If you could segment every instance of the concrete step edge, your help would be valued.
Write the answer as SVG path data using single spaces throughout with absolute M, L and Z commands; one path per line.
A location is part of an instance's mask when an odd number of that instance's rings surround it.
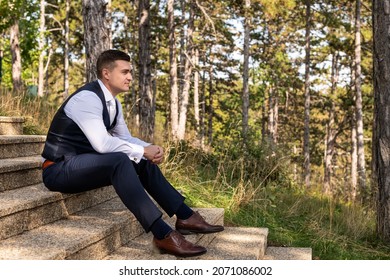
M 266 253 L 263 259 L 266 260 L 312 260 L 312 249 L 310 248 L 288 247 L 275 247 L 271 246 L 267 248 Z
M 88 208 L 103 202 L 112 198 L 117 197 L 115 190 L 111 186 L 85 192 L 74 194 L 64 194 L 49 191 L 43 184 L 39 184 L 3 192 L 0 195 L 0 226 L 3 230 L 0 233 L 0 239 L 4 239 L 55 221 L 64 218 L 71 214 Z
M 45 136 L 26 135 L 10 136 L 6 136 L 2 135 L 4 136 L 0 136 L 0 159 L 11 158 L 15 158 L 36 155 L 40 154 L 43 149 L 44 144 L 45 140 Z
M 25 143 L 44 143 L 46 139 L 46 136 L 44 135 L 0 135 L 0 145 L 16 144 Z
M 25 121 L 23 117 L 12 117 L 0 116 L 0 135 L 19 135 L 23 134 L 23 124 Z
M 204 255 L 200 256 L 194 259 L 209 260 L 256 260 L 260 259 L 264 256 L 267 245 L 268 230 L 267 228 L 247 227 L 227 227 L 225 230 L 217 235 L 208 248 L 208 253 Z
M 42 157 L 39 155 L 34 155 L 32 156 L 13 158 L 2 159 L 0 162 L 0 175 L 1 173 L 12 172 L 22 170 L 35 168 L 39 167 L 39 169 L 42 165 Z
M 42 160 L 41 156 L 35 155 L 37 156 L 22 157 L 18 158 L 4 159 L 0 160 L 0 193 L 8 190 L 12 190 L 30 185 L 37 184 L 42 182 L 42 169 L 41 171 Z

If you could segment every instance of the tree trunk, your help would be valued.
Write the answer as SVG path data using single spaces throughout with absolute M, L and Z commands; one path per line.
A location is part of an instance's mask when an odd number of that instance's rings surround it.
M 268 136 L 270 141 L 274 144 L 276 144 L 278 140 L 278 117 L 279 113 L 278 110 L 279 100 L 277 90 L 275 90 L 275 87 L 271 86 L 269 92 L 269 108 L 268 113 L 269 111 L 268 118 Z
M 310 37 L 311 25 L 311 0 L 306 0 L 306 33 L 305 38 L 306 36 L 305 43 L 306 41 L 305 50 L 306 54 L 305 63 L 305 89 L 304 120 L 304 143 L 303 147 L 304 161 L 304 179 L 305 185 L 308 189 L 310 186 L 310 174 L 311 170 L 310 165 L 310 54 L 311 50 L 310 45 L 311 35 Z
M 69 35 L 70 29 L 69 25 L 70 7 L 70 0 L 66 0 L 65 2 L 66 6 L 65 13 L 66 13 L 65 22 L 65 33 L 64 56 L 64 89 L 63 98 L 65 99 L 68 97 L 69 93 Z
M 139 3 L 139 88 L 140 100 L 139 104 L 140 120 L 140 136 L 146 141 L 153 142 L 154 134 L 154 124 L 155 120 L 153 110 L 154 106 L 153 99 L 154 101 L 151 80 L 151 67 L 150 44 L 150 0 L 140 0 Z
M 107 14 L 107 3 L 102 0 L 83 0 L 83 11 L 84 33 L 84 41 L 86 57 L 86 78 L 87 82 L 89 82 L 97 79 L 96 66 L 96 62 L 98 57 L 100 53 L 110 48 L 110 26 L 107 26 L 106 16 Z
M 168 0 L 168 19 L 169 41 L 169 50 L 170 72 L 170 110 L 171 130 L 171 134 L 174 140 L 178 138 L 177 134 L 178 128 L 178 111 L 179 113 L 178 106 L 179 100 L 178 93 L 177 70 L 177 55 L 175 35 L 174 12 L 174 0 Z
M 262 142 L 263 144 L 267 142 L 265 141 L 268 141 L 268 137 L 267 120 L 267 106 L 266 102 L 267 98 L 266 93 L 267 95 L 267 91 L 264 91 L 264 100 L 262 103 L 261 108 L 261 130 Z M 266 83 L 263 79 L 263 84 L 264 88 L 266 88 L 265 83 Z
M 249 74 L 250 40 L 250 34 L 251 16 L 250 12 L 251 0 L 245 0 L 244 13 L 244 45 L 243 49 L 244 53 L 243 60 L 244 58 L 243 65 L 243 82 L 242 105 L 242 138 L 245 150 L 248 143 L 248 133 L 249 127 L 248 123 L 249 117 Z
M 38 96 L 42 97 L 43 95 L 44 97 L 44 75 L 45 77 L 44 69 L 45 47 L 45 33 L 46 29 L 45 24 L 45 2 L 46 1 L 42 0 L 40 2 L 40 19 L 39 40 L 39 51 L 38 72 Z
M 211 145 L 213 140 L 213 113 L 214 115 L 213 108 L 213 95 L 214 91 L 213 86 L 213 67 L 214 66 L 210 65 L 209 74 L 209 93 L 208 112 L 208 134 L 207 132 L 208 140 L 208 144 Z M 210 60 L 210 63 L 212 63 L 212 57 Z
M 3 73 L 3 69 L 2 65 L 3 59 L 3 51 L 0 47 L 0 86 L 2 82 Z
M 180 105 L 182 101 L 182 95 L 184 84 L 185 60 L 186 62 L 185 49 L 185 44 L 186 40 L 185 39 L 186 13 L 186 1 L 188 0 L 178 0 L 180 1 L 181 11 L 181 16 L 180 20 L 181 24 L 180 31 L 180 36 L 179 65 L 178 71 L 179 81 L 178 85 L 179 87 L 179 101 L 178 105 L 180 108 Z
M 357 164 L 358 160 L 357 153 L 357 141 L 356 120 L 356 116 L 354 113 L 351 122 L 352 126 L 351 137 L 351 189 L 350 193 L 351 201 L 355 201 L 357 197 Z
M 205 126 L 206 106 L 206 97 L 205 99 L 206 93 L 206 71 L 207 70 L 203 69 L 202 80 L 202 89 L 200 99 L 200 103 L 201 109 L 199 123 L 200 128 L 199 131 L 199 136 L 201 144 L 202 149 L 204 148 L 205 140 Z
M 190 5 L 189 20 L 187 30 L 187 35 L 186 40 L 187 38 L 186 51 L 186 57 L 185 61 L 183 87 L 182 95 L 182 99 L 179 108 L 179 118 L 178 131 L 177 135 L 179 140 L 184 140 L 185 136 L 187 117 L 188 106 L 189 100 L 189 94 L 191 83 L 192 70 L 193 58 L 194 54 L 193 53 L 193 40 L 194 18 L 194 8 L 195 4 L 194 1 L 190 1 Z
M 199 134 L 200 128 L 199 130 L 200 120 L 200 115 L 199 96 L 199 68 L 198 70 L 199 62 L 199 52 L 198 48 L 196 48 L 194 56 L 194 67 L 196 68 L 194 72 L 194 108 L 195 128 L 196 134 L 198 141 L 199 139 Z
M 376 184 L 378 188 L 377 215 L 377 228 L 379 237 L 390 242 L 390 147 L 390 131 L 389 127 L 390 119 L 390 50 L 388 46 L 390 45 L 390 39 L 387 32 L 390 28 L 390 0 L 373 0 L 373 21 L 374 43 L 374 116 L 373 143 L 373 180 Z
M 324 173 L 323 192 L 328 195 L 332 193 L 331 178 L 333 174 L 333 167 L 332 162 L 335 151 L 335 146 L 337 131 L 335 127 L 335 107 L 334 102 L 331 98 L 334 96 L 338 80 L 338 54 L 333 54 L 332 61 L 331 81 L 330 104 L 328 121 L 327 125 L 325 149 L 324 162 Z
M 12 74 L 13 88 L 14 92 L 18 92 L 21 91 L 22 87 L 22 81 L 21 74 L 22 70 L 21 61 L 21 54 L 19 42 L 19 35 L 20 37 L 19 28 L 19 24 L 18 20 L 16 20 L 10 29 L 10 42 L 12 61 Z
M 361 4 L 360 0 L 356 0 L 356 13 L 355 36 L 355 79 L 356 101 L 355 110 L 356 108 L 356 114 L 357 142 L 358 164 L 358 188 L 363 200 L 367 194 L 366 185 L 365 162 L 364 148 L 363 113 L 362 103 L 361 80 L 361 39 L 360 28 L 361 24 L 360 15 Z

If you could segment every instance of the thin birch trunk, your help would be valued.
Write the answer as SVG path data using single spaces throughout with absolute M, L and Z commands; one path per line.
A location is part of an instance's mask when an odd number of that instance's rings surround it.
M 199 138 L 199 133 L 200 117 L 199 94 L 199 68 L 198 70 L 199 62 L 199 51 L 197 47 L 195 50 L 194 63 L 194 67 L 196 67 L 194 74 L 194 108 L 195 128 L 198 140 Z
M 182 94 L 182 99 L 179 108 L 179 118 L 178 131 L 177 135 L 179 140 L 184 140 L 185 138 L 186 127 L 188 106 L 189 100 L 189 93 L 191 84 L 191 80 L 193 63 L 193 40 L 194 18 L 194 8 L 195 6 L 194 1 L 190 1 L 190 12 L 187 30 L 187 43 L 185 64 L 184 73 L 184 78 L 183 82 L 184 82 Z
M 330 100 L 331 103 L 328 114 L 328 122 L 326 128 L 325 153 L 324 158 L 324 172 L 323 193 L 330 195 L 332 192 L 331 178 L 333 174 L 333 167 L 332 163 L 335 150 L 335 144 L 337 132 L 335 126 L 335 105 L 333 100 Z M 331 84 L 330 98 L 334 96 L 338 80 L 338 55 L 334 54 L 332 58 Z
M 23 83 L 22 82 L 21 71 L 22 73 L 21 58 L 21 52 L 19 42 L 19 35 L 20 37 L 19 28 L 19 24 L 18 20 L 16 20 L 10 29 L 10 45 L 12 60 L 12 76 L 13 88 L 14 92 L 18 92 L 21 91 Z
M 42 97 L 43 95 L 44 97 L 44 74 L 45 76 L 44 69 L 45 47 L 45 33 L 46 29 L 45 24 L 45 2 L 46 1 L 42 0 L 40 2 L 40 20 L 39 37 L 39 41 L 38 45 L 39 51 L 38 72 L 38 96 Z
M 70 31 L 69 24 L 70 4 L 70 0 L 66 0 L 65 2 L 66 6 L 65 11 L 66 15 L 65 20 L 65 32 L 64 36 L 65 41 L 64 48 L 64 89 L 63 98 L 66 99 L 69 95 L 69 35 Z
M 213 116 L 214 112 L 213 103 L 213 95 L 214 91 L 213 86 L 213 67 L 211 63 L 209 71 L 209 96 L 208 101 L 209 99 L 208 106 L 208 130 L 207 134 L 208 140 L 208 144 L 211 145 L 213 140 Z M 214 62 L 211 56 L 210 63 Z
M 357 197 L 357 164 L 358 160 L 357 151 L 357 139 L 356 120 L 356 116 L 354 113 L 351 122 L 352 127 L 351 136 L 351 189 L 350 193 L 351 201 L 355 201 Z
M 306 0 L 306 35 L 305 43 L 306 41 L 305 50 L 306 54 L 305 63 L 305 102 L 304 106 L 305 110 L 304 117 L 304 143 L 303 147 L 304 161 L 304 179 L 305 185 L 308 189 L 310 186 L 310 175 L 311 171 L 310 162 L 310 61 L 311 63 L 310 56 L 311 49 L 310 45 L 311 35 L 310 36 L 311 28 L 311 0 Z
M 251 0 L 245 0 L 244 13 L 244 45 L 243 52 L 244 50 L 243 73 L 243 82 L 242 105 L 242 137 L 245 150 L 248 143 L 248 133 L 249 127 L 248 123 L 249 117 L 249 63 L 250 52 L 249 54 L 250 46 L 250 33 L 251 17 L 250 12 Z
M 177 60 L 176 55 L 177 57 L 176 42 L 175 35 L 174 12 L 174 0 L 168 0 L 168 18 L 169 40 L 169 50 L 170 72 L 170 109 L 171 131 L 171 135 L 175 141 L 178 137 L 177 133 L 178 129 L 178 117 L 179 111 L 178 107 L 179 101 L 178 92 L 177 69 Z
M 276 144 L 278 140 L 278 122 L 279 112 L 278 110 L 279 106 L 279 102 L 278 93 L 275 87 L 271 86 L 269 92 L 269 104 L 268 125 L 268 134 L 270 141 L 274 144 Z
M 356 108 L 356 114 L 357 142 L 358 164 L 358 187 L 363 200 L 367 194 L 366 185 L 365 159 L 364 148 L 364 141 L 363 116 L 362 100 L 361 81 L 361 33 L 360 35 L 361 25 L 360 13 L 361 7 L 361 0 L 356 0 L 356 12 L 355 35 L 355 79 L 356 101 L 355 110 Z
M 206 106 L 206 98 L 205 100 L 206 92 L 206 70 L 203 70 L 202 79 L 202 89 L 200 99 L 201 113 L 200 111 L 199 125 L 200 127 L 199 132 L 199 136 L 201 144 L 202 149 L 204 148 L 205 140 L 205 126 Z

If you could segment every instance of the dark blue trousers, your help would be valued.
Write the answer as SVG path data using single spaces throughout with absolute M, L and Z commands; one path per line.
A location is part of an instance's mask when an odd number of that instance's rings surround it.
M 147 233 L 149 232 L 151 225 L 162 216 L 161 212 L 150 198 L 147 193 L 154 199 L 169 216 L 173 216 L 184 201 L 184 197 L 170 184 L 162 174 L 158 166 L 152 163 L 148 160 L 141 160 L 138 164 L 130 160 L 126 154 L 118 152 L 117 153 L 97 154 L 90 153 L 78 155 L 70 157 L 65 160 L 50 166 L 43 170 L 43 181 L 48 190 L 66 193 L 76 193 L 98 188 L 109 185 L 113 185 L 118 195 L 128 209 L 132 212 L 143 227 Z

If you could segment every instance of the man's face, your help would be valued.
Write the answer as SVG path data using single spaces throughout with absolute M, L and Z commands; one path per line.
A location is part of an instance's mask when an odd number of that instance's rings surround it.
M 107 87 L 114 96 L 120 93 L 128 91 L 130 84 L 132 80 L 131 71 L 131 65 L 129 62 L 122 60 L 116 60 L 114 67 L 110 69 L 106 68 L 103 69 L 103 81 Z

